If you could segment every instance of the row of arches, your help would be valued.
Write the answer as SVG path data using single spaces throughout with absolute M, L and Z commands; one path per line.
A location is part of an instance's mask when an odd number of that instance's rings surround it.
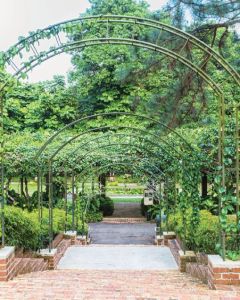
M 235 95 L 240 85 L 240 76 L 228 62 L 213 49 L 195 37 L 174 27 L 152 20 L 128 16 L 89 16 L 56 24 L 30 34 L 28 38 L 23 38 L 6 52 L 1 54 L 0 61 L 1 66 L 7 69 L 17 79 L 24 79 L 31 70 L 51 58 L 64 52 L 73 52 L 80 51 L 85 48 L 106 45 L 116 46 L 121 45 L 136 47 L 157 53 L 174 60 L 192 71 L 197 78 L 201 78 L 212 90 L 218 101 L 219 120 L 218 155 L 219 172 L 221 175 L 221 186 L 226 194 L 225 186 L 226 180 L 225 155 L 226 139 L 231 137 L 225 129 L 227 121 L 234 120 L 235 134 L 234 140 L 236 145 L 235 164 L 236 177 L 237 217 L 239 210 L 239 136 L 238 121 L 239 117 L 238 106 L 238 100 Z M 47 167 L 41 164 L 41 157 L 47 147 L 58 139 L 59 134 L 85 120 L 81 119 L 69 124 L 51 137 L 41 148 L 36 155 L 39 165 L 40 173 L 49 172 L 49 184 L 51 188 L 52 172 L 55 157 L 69 145 L 88 135 L 95 134 L 99 131 L 121 131 L 119 135 L 125 136 L 122 131 L 131 132 L 135 140 L 137 136 L 134 131 L 138 132 L 139 138 L 149 145 L 154 146 L 154 152 L 159 149 L 159 156 L 155 163 L 163 173 L 167 169 L 162 167 L 162 161 L 166 160 L 171 167 L 171 161 L 177 161 L 178 168 L 185 171 L 187 177 L 191 166 L 191 161 L 198 160 L 197 155 L 192 147 L 182 137 L 178 136 L 178 145 L 168 144 L 168 134 L 178 134 L 158 121 L 158 126 L 162 127 L 160 131 L 156 130 L 153 134 L 149 128 L 142 129 L 128 126 L 104 126 L 97 128 L 91 128 L 83 132 L 78 133 L 62 144 L 55 146 L 55 150 L 48 159 Z M 2 242 L 4 246 L 4 164 L 4 139 L 1 141 L 1 189 L 2 199 L 1 204 Z M 10 83 L 7 79 L 0 88 L 1 112 L 1 132 L 4 133 L 4 106 Z M 216 82 L 212 76 L 212 68 L 220 69 L 225 74 L 222 78 L 222 82 Z M 79 147 L 86 147 L 89 156 L 89 148 L 93 140 L 88 143 L 79 145 L 75 150 L 71 150 L 71 155 L 76 156 Z M 52 218 L 51 211 L 52 191 L 49 187 L 49 208 L 50 222 Z M 225 91 L 224 80 L 231 82 L 232 92 Z M 219 195 L 219 209 L 223 208 L 222 195 Z M 89 28 L 95 28 L 95 36 L 89 35 Z M 175 47 L 176 40 L 182 42 L 182 47 Z M 116 26 L 121 26 L 124 30 L 115 32 Z M 78 159 L 82 161 L 87 155 L 83 153 Z M 232 111 L 226 117 L 226 107 Z M 148 153 L 148 163 L 154 155 Z M 196 176 L 195 188 L 197 187 L 198 176 Z M 91 116 L 84 119 L 88 120 L 97 116 Z M 191 48 L 191 56 L 186 54 Z M 44 42 L 48 40 L 47 45 L 44 49 Z M 140 142 L 138 148 L 144 149 Z M 178 152 L 179 147 L 185 151 Z M 96 142 L 100 137 L 94 137 Z M 199 174 L 199 169 L 193 171 Z M 117 116 L 119 112 L 111 114 Z M 147 117 L 140 117 L 146 121 Z M 148 118 L 148 122 L 155 122 Z M 170 39 L 170 43 L 165 42 Z M 143 139 L 145 135 L 149 137 Z M 39 202 L 41 197 L 39 192 Z M 111 147 L 115 145 L 107 145 Z

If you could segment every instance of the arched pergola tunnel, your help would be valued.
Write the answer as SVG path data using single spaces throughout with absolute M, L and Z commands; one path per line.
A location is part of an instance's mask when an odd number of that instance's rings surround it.
M 238 222 L 239 202 L 239 154 L 238 150 L 239 144 L 238 119 L 239 118 L 238 107 L 238 99 L 234 99 L 234 94 L 240 85 L 240 76 L 229 64 L 225 59 L 203 42 L 190 34 L 173 27 L 154 20 L 145 19 L 137 17 L 125 16 L 88 16 L 86 17 L 67 21 L 50 26 L 44 29 L 31 34 L 28 38 L 23 38 L 6 52 L 1 54 L 0 59 L 0 64 L 8 69 L 12 67 L 12 75 L 18 78 L 25 78 L 28 72 L 43 62 L 51 58 L 64 52 L 80 51 L 86 47 L 105 45 L 125 45 L 131 47 L 137 47 L 151 51 L 159 55 L 173 59 L 178 63 L 192 71 L 196 78 L 200 78 L 211 88 L 218 99 L 219 121 L 219 149 L 218 154 L 219 168 L 221 175 L 219 194 L 219 202 L 220 214 L 225 205 L 222 200 L 226 194 L 226 190 L 225 186 L 226 180 L 225 155 L 226 135 L 225 130 L 226 118 L 225 111 L 227 106 L 227 110 L 235 111 L 235 127 L 236 161 L 235 166 L 236 174 L 237 220 Z M 4 246 L 4 145 L 4 139 L 2 139 L 1 146 L 1 189 L 2 199 L 1 203 L 2 242 Z M 1 128 L 2 134 L 4 129 L 4 124 L 3 111 L 10 82 L 6 81 L 0 89 L 1 109 Z M 222 77 L 222 81 L 216 82 L 212 77 L 212 69 L 220 70 L 226 75 Z M 224 80 L 231 82 L 232 86 L 232 99 L 228 90 L 225 94 Z M 49 44 L 46 49 L 42 49 L 42 41 L 49 39 Z M 96 36 L 91 36 L 88 28 L 95 28 Z M 121 26 L 123 30 L 115 30 L 116 26 Z M 227 119 L 233 119 L 232 113 L 227 116 Z M 181 47 L 176 47 L 176 41 L 180 42 Z M 191 50 L 191 56 L 187 55 L 190 48 Z M 222 228 L 223 236 L 225 233 L 224 227 Z M 226 93 L 227 97 L 223 97 Z
M 141 170 L 142 174 L 147 174 L 154 178 L 158 176 L 164 173 L 154 164 L 157 164 L 157 160 L 152 161 L 149 159 L 145 162 L 145 166 L 138 163 L 139 158 L 132 155 L 119 155 L 115 154 L 111 155 L 106 156 L 108 162 L 107 165 L 109 169 L 114 170 L 114 167 L 116 164 L 125 165 L 133 170 Z M 76 193 L 76 182 L 78 182 L 77 178 L 80 178 L 79 183 L 82 182 L 83 184 L 87 180 L 86 177 L 97 176 L 102 173 L 97 173 L 104 168 L 98 166 L 104 163 L 97 156 L 95 159 L 95 164 L 91 161 L 88 166 L 84 165 L 82 172 L 78 172 L 73 169 L 69 172 L 64 172 L 65 180 L 64 179 L 65 197 L 65 210 L 67 207 L 67 177 L 71 177 L 71 187 L 72 195 Z M 49 244 L 51 249 L 52 236 L 53 212 L 52 202 L 53 196 L 53 191 L 50 187 L 49 191 L 49 200 L 48 204 L 49 212 Z M 76 199 L 72 196 L 72 227 L 67 229 L 75 230 L 76 225 L 75 221 L 77 212 L 75 209 L 76 205 L 75 204 Z M 41 193 L 43 189 L 42 186 L 42 180 L 40 177 L 39 183 L 41 183 L 39 187 L 39 194 L 40 222 L 42 214 L 41 212 L 42 208 Z M 52 169 L 50 169 L 49 178 L 49 185 L 52 187 L 54 180 L 52 174 Z M 65 214 L 66 219 L 68 214 Z M 65 225 L 67 223 L 65 218 Z M 125 147 L 128 144 L 124 144 Z
M 59 154 L 70 145 L 69 149 L 66 153 L 66 158 L 61 161 L 61 165 L 65 175 L 65 209 L 67 206 L 67 188 L 66 186 L 67 182 L 66 177 L 69 172 L 72 178 L 72 194 L 74 194 L 75 176 L 84 178 L 92 169 L 102 163 L 103 157 L 108 163 L 108 167 L 115 164 L 114 157 L 119 156 L 119 150 L 132 150 L 124 155 L 125 159 L 130 157 L 131 161 L 126 163 L 133 167 L 149 172 L 148 168 L 151 164 L 151 177 L 161 176 L 165 180 L 166 176 L 171 176 L 176 169 L 172 163 L 178 164 L 180 169 L 185 170 L 187 164 L 198 158 L 193 148 L 186 141 L 183 137 L 173 130 L 160 122 L 150 118 L 135 114 L 114 112 L 100 115 L 90 116 L 73 122 L 53 135 L 41 148 L 37 155 L 39 159 L 50 145 L 59 139 L 59 135 L 69 128 L 83 122 L 89 121 L 100 116 L 107 118 L 111 116 L 120 116 L 124 115 L 147 120 L 161 128 L 155 129 L 154 133 L 147 129 L 130 126 L 106 126 L 96 127 L 89 129 L 77 130 L 76 135 L 58 144 L 57 149 L 54 148 L 48 159 L 48 168 L 49 178 L 49 186 L 52 187 L 53 183 L 53 166 Z M 52 234 L 53 212 L 52 208 L 53 198 L 52 188 L 49 188 L 49 226 L 50 224 L 49 246 L 52 242 Z M 171 132 L 175 137 L 172 144 L 161 136 L 162 132 L 161 126 Z M 75 219 L 75 209 L 74 198 L 72 198 L 72 229 L 74 229 Z M 70 172 L 65 170 L 72 156 L 76 159 L 70 162 L 71 167 Z M 106 153 L 101 153 L 100 157 L 95 153 L 100 150 L 108 151 Z M 41 193 L 39 193 L 39 207 L 41 211 Z M 113 155 L 109 154 L 109 149 L 112 154 L 113 147 L 117 147 L 113 153 Z M 194 181 L 193 185 L 198 188 L 198 182 Z M 137 155 L 133 152 L 133 148 L 138 151 Z M 197 199 L 191 204 L 196 206 Z M 39 185 L 39 192 L 43 188 Z M 186 177 L 190 174 L 185 171 Z M 168 161 L 163 166 L 164 160 Z M 89 137 L 90 132 L 93 136 Z M 42 175 L 42 169 L 39 173 Z M 199 182 L 200 175 L 197 179 Z M 80 169 L 76 167 L 80 165 Z M 39 182 L 42 182 L 41 177 Z M 192 179 L 188 178 L 189 182 Z M 139 155 L 140 152 L 143 156 Z

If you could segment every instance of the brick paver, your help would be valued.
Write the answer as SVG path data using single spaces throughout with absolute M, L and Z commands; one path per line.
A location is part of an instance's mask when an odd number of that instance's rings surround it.
M 33 273 L 22 275 L 7 283 L 0 283 L 0 299 L 9 300 L 61 300 L 65 299 L 70 300 L 75 300 L 86 299 L 93 300 L 97 299 L 112 300 L 154 300 L 158 299 L 163 300 L 215 300 L 219 299 L 224 300 L 240 300 L 240 290 L 226 290 L 218 291 L 208 290 L 207 286 L 202 284 L 198 281 L 176 271 L 120 271 L 110 270 L 102 271 L 90 270 L 86 271 L 74 270 L 56 270 L 54 271 L 48 271 Z

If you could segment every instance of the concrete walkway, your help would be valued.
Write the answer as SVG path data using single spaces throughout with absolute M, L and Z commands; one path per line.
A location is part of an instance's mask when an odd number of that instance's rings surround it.
M 81 247 L 75 246 L 68 248 L 64 256 L 60 261 L 57 269 L 66 269 L 89 270 L 177 270 L 177 265 L 168 247 L 144 246 L 100 246 L 94 245 L 87 247 Z
M 153 245 L 154 241 L 155 229 L 155 224 L 149 223 L 127 224 L 118 224 L 94 223 L 89 224 L 90 228 L 90 235 L 92 244 L 106 244 L 137 245 Z
M 140 205 L 140 201 L 139 203 L 121 202 L 117 202 L 119 203 L 114 203 L 114 212 L 112 216 L 110 217 L 116 217 L 116 218 L 120 217 L 125 218 L 135 218 L 142 217 Z

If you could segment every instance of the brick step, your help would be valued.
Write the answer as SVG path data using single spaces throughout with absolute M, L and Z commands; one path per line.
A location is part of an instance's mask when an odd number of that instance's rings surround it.
M 44 259 L 38 258 L 15 258 L 14 262 L 15 266 L 14 268 L 15 270 L 15 275 L 13 276 L 17 276 L 23 274 L 34 272 L 44 271 L 47 270 L 47 262 L 44 261 Z
M 114 223 L 118 224 L 125 223 L 144 223 L 146 222 L 146 218 L 118 218 L 106 217 L 104 218 L 103 218 L 102 222 L 105 223 Z
M 207 285 L 202 284 L 199 280 L 191 278 L 189 275 L 180 273 L 177 271 L 126 271 L 106 270 L 108 271 L 92 270 L 56 270 L 52 271 L 46 271 L 33 273 L 24 275 L 20 275 L 11 281 L 4 283 L 0 283 L 0 299 L 11 299 L 51 299 L 55 300 L 88 299 L 136 299 L 187 300 L 217 300 L 230 299 L 235 300 L 240 299 L 240 288 L 234 287 L 222 287 L 222 290 L 214 291 L 208 289 Z

